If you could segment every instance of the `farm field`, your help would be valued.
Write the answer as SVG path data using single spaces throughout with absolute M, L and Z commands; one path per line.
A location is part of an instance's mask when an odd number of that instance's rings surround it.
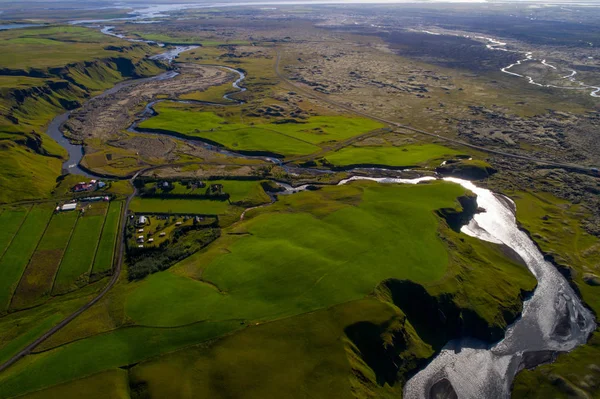
M 367 165 L 376 165 L 398 167 L 405 167 L 416 166 L 432 160 L 442 160 L 447 157 L 452 157 L 463 153 L 456 150 L 436 144 L 422 144 L 420 145 L 410 145 L 398 147 L 346 147 L 336 152 L 326 155 L 326 159 L 332 164 L 336 166 Z
M 89 279 L 89 275 L 94 261 L 102 230 L 105 218 L 105 208 L 101 214 L 87 214 L 80 216 L 74 229 L 72 237 L 67 248 L 58 272 L 53 290 L 53 294 L 58 294 L 70 291 L 88 283 Z
M 133 212 L 140 213 L 173 213 L 209 215 L 219 215 L 227 213 L 230 207 L 229 203 L 225 201 L 198 199 L 169 199 L 147 198 L 142 198 L 136 197 L 131 201 L 130 208 Z
M 29 209 L 25 208 L 17 208 L 11 209 L 9 208 L 4 210 L 0 214 L 0 225 L 3 227 L 0 230 L 0 259 L 10 244 L 26 216 Z
M 111 202 L 108 209 L 97 250 L 92 270 L 92 276 L 100 276 L 112 270 L 113 261 L 121 214 L 122 202 Z
M 8 307 L 14 291 L 41 238 L 44 233 L 53 211 L 53 206 L 38 205 L 33 207 L 29 212 L 12 241 L 0 260 L 0 313 L 5 312 Z
M 270 198 L 265 192 L 261 185 L 261 181 L 255 180 L 204 180 L 206 186 L 196 188 L 188 187 L 180 182 L 176 182 L 172 183 L 172 188 L 166 191 L 157 188 L 157 194 L 168 197 L 168 196 L 205 195 L 210 185 L 223 185 L 222 191 L 230 196 L 229 199 L 232 203 L 236 203 L 240 202 L 246 204 L 257 205 L 269 202 Z M 154 186 L 156 183 L 146 183 L 145 188 L 148 189 Z
M 95 334 L 85 325 L 74 325 L 64 334 L 56 337 L 57 347 L 29 357 L 0 377 L 0 398 L 64 382 L 139 361 L 258 323 L 294 316 L 289 322 L 269 330 L 271 323 L 251 332 L 247 330 L 215 347 L 215 358 L 202 356 L 198 361 L 219 368 L 240 345 L 248 347 L 248 351 L 240 354 L 243 364 L 256 355 L 252 348 L 300 325 L 322 325 L 317 315 L 312 321 L 299 321 L 296 316 L 365 298 L 385 279 L 410 279 L 423 284 L 436 294 L 450 293 L 458 301 L 472 301 L 471 309 L 492 325 L 499 323 L 506 311 L 516 312 L 520 306 L 520 291 L 532 289 L 536 282 L 523 268 L 505 259 L 496 247 L 468 239 L 461 243 L 448 228 L 441 230 L 453 243 L 470 248 L 468 260 L 447 255 L 445 244 L 439 236 L 441 222 L 433 211 L 440 208 L 458 208 L 457 197 L 465 194 L 461 186 L 440 182 L 413 186 L 387 185 L 361 182 L 282 197 L 279 202 L 250 212 L 244 221 L 230 227 L 211 245 L 165 272 L 154 273 L 143 280 L 118 286 L 94 312 L 100 317 L 107 312 L 121 314 L 140 327 L 101 327 Z M 290 342 L 319 342 L 325 338 L 331 353 L 331 361 L 339 365 L 339 377 L 347 371 L 338 339 L 344 328 L 343 324 L 353 322 L 351 309 L 348 317 L 327 334 L 323 328 L 304 330 L 290 336 Z M 290 378 L 301 379 L 303 374 L 318 364 L 323 352 L 306 348 L 292 353 L 302 365 Z M 286 344 L 280 341 L 258 361 L 261 369 L 276 368 Z M 162 392 L 150 363 L 140 368 L 136 378 L 152 382 L 150 390 Z M 473 275 L 475 281 L 456 291 L 446 281 Z M 166 358 L 166 374 L 177 373 L 178 353 Z M 420 343 L 415 350 L 426 357 L 428 349 Z M 502 297 L 504 309 L 490 306 Z M 194 385 L 195 392 L 206 392 L 198 385 Z M 274 381 L 267 389 L 277 389 Z M 252 395 L 265 394 L 260 390 Z
M 383 127 L 383 124 L 365 118 L 342 116 L 312 116 L 305 120 L 296 121 L 286 120 L 279 122 L 270 122 L 265 119 L 241 116 L 238 106 L 232 111 L 233 115 L 221 116 L 211 111 L 203 111 L 197 108 L 182 107 L 178 104 L 161 103 L 156 105 L 158 115 L 148 119 L 138 126 L 142 129 L 179 133 L 191 137 L 197 137 L 221 144 L 233 150 L 253 151 L 257 152 L 264 151 L 282 155 L 303 155 L 319 151 L 317 145 L 322 143 L 342 140 Z
M 18 309 L 25 308 L 35 304 L 51 293 L 55 276 L 57 272 L 66 248 L 69 242 L 74 227 L 77 221 L 78 214 L 74 212 L 69 213 L 61 213 L 53 215 L 44 234 L 37 247 L 20 281 L 11 303 L 11 309 Z

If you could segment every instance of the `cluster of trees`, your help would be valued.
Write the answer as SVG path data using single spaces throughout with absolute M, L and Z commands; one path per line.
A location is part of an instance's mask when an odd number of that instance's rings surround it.
M 142 279 L 150 274 L 168 269 L 176 263 L 198 251 L 220 236 L 220 229 L 212 227 L 210 228 L 191 229 L 187 231 L 178 231 L 174 234 L 172 242 L 166 241 L 158 248 L 141 251 L 137 251 L 133 249 L 128 253 L 128 277 L 130 281 Z

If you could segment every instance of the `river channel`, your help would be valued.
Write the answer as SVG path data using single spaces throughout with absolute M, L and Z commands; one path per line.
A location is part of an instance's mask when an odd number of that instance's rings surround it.
M 553 358 L 553 354 L 569 351 L 585 343 L 596 326 L 594 316 L 582 303 L 567 281 L 552 264 L 548 262 L 532 240 L 518 226 L 515 215 L 516 205 L 508 198 L 476 186 L 473 182 L 454 178 L 443 179 L 460 185 L 476 194 L 478 206 L 486 210 L 474 216 L 470 223 L 462 228 L 463 233 L 483 240 L 505 245 L 519 255 L 537 280 L 538 284 L 532 296 L 524 302 L 522 316 L 508 328 L 504 339 L 492 346 L 470 338 L 449 342 L 430 364 L 408 381 L 404 389 L 404 398 L 510 398 L 510 388 L 516 374 L 524 367 L 534 367 Z M 82 146 L 72 144 L 64 137 L 60 128 L 70 116 L 68 112 L 54 119 L 48 129 L 48 134 L 68 150 L 70 156 L 65 166 L 69 172 L 89 175 L 78 166 L 83 154 Z M 338 183 L 345 184 L 355 180 L 368 179 L 384 184 L 411 184 L 426 183 L 436 177 L 424 177 L 416 179 L 353 176 Z M 245 77 L 242 71 L 220 66 L 240 75 L 233 85 L 236 91 L 225 95 L 224 99 L 234 101 L 230 96 L 234 93 L 245 90 L 240 84 Z M 139 121 L 152 115 L 155 102 L 148 104 L 138 121 L 129 128 L 134 131 Z M 105 96 L 141 80 L 120 83 L 100 96 Z M 289 194 L 308 189 L 308 185 L 297 187 L 282 185 L 285 192 Z M 170 71 L 145 80 L 173 78 L 178 73 Z M 211 150 L 225 153 L 232 156 L 246 156 L 208 145 Z M 279 162 L 267 157 L 256 157 L 273 162 Z M 370 174 L 377 174 L 377 170 L 372 170 Z

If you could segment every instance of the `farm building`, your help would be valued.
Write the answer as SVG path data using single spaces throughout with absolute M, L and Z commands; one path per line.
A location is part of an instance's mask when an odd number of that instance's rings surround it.
M 59 209 L 62 211 L 69 211 L 76 210 L 77 208 L 77 203 L 69 203 L 62 205 L 63 206 Z
M 145 225 L 147 222 L 147 218 L 144 216 L 140 216 L 138 220 L 138 225 Z

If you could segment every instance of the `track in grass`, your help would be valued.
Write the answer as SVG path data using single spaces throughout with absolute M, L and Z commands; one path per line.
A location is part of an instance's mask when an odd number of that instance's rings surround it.
M 86 284 L 89 282 L 89 276 L 94 260 L 105 218 L 105 213 L 95 214 L 91 212 L 79 217 L 72 236 L 60 266 L 54 285 L 52 294 L 61 294 L 73 290 Z
M 66 248 L 78 218 L 78 214 L 74 212 L 68 213 L 60 213 L 53 216 L 28 265 L 21 279 L 13 297 L 11 304 L 11 309 L 21 309 L 33 306 L 45 297 L 49 295 L 52 290 L 53 283 Z
M 92 270 L 92 277 L 101 276 L 112 270 L 115 248 L 121 212 L 122 204 L 121 202 L 112 202 L 109 206 L 97 251 Z
M 25 208 L 20 208 L 18 209 L 5 209 L 0 215 L 0 226 L 3 226 L 0 230 L 0 258 L 4 254 L 24 220 L 29 210 Z
M 11 300 L 14 291 L 41 238 L 45 231 L 53 211 L 53 207 L 41 205 L 36 205 L 31 210 L 15 235 L 10 245 L 0 260 L 0 313 L 6 310 Z

